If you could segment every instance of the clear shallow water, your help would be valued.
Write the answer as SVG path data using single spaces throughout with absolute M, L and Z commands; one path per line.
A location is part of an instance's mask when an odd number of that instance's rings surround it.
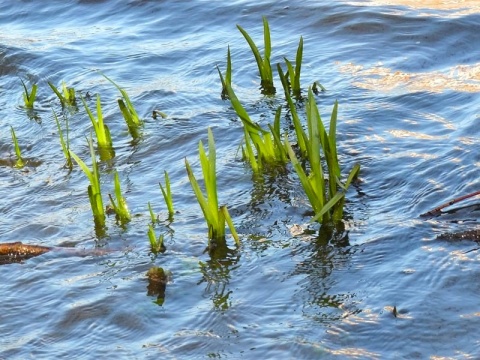
M 115 355 L 121 358 L 337 358 L 366 359 L 439 357 L 464 359 L 480 357 L 478 337 L 479 254 L 475 242 L 437 240 L 439 234 L 476 229 L 479 216 L 478 201 L 436 219 L 421 219 L 418 215 L 454 197 L 478 190 L 478 138 L 480 75 L 480 6 L 477 1 L 440 2 L 380 1 L 359 2 L 337 1 L 329 4 L 277 2 L 133 1 L 120 3 L 111 1 L 9 2 L 0 4 L 0 114 L 4 130 L 0 135 L 0 159 L 14 158 L 8 126 L 13 124 L 25 157 L 33 164 L 26 171 L 0 166 L 2 193 L 0 232 L 3 240 L 88 250 L 78 256 L 59 250 L 21 263 L 1 266 L 0 358 L 90 358 Z M 221 100 L 216 64 L 224 68 L 227 45 L 231 47 L 236 93 L 254 119 L 268 124 L 272 110 L 284 100 L 277 82 L 278 96 L 266 99 L 260 94 L 253 57 L 234 24 L 240 24 L 261 44 L 261 14 L 268 17 L 272 33 L 273 63 L 293 57 L 300 35 L 305 40 L 302 82 L 305 87 L 318 79 L 329 90 L 316 98 L 326 119 L 336 98 L 340 102 L 339 149 L 344 168 L 361 163 L 361 183 L 349 191 L 345 234 L 293 235 L 294 224 L 308 227 L 307 204 L 293 172 L 254 181 L 250 170 L 237 156 L 243 130 L 228 103 Z M 130 209 L 139 215 L 123 230 L 110 217 L 105 237 L 96 237 L 86 192 L 87 180 L 79 170 L 65 171 L 51 110 L 62 110 L 45 81 L 59 85 L 62 80 L 84 94 L 99 94 L 112 135 L 117 157 L 102 166 L 105 193 L 112 192 L 112 169 L 118 169 Z M 204 253 L 207 240 L 204 222 L 191 190 L 183 165 L 186 156 L 198 172 L 197 143 L 206 139 L 208 125 L 213 129 L 217 146 L 220 199 L 228 205 L 242 239 L 242 247 L 219 263 Z M 150 201 L 163 220 L 166 216 L 158 182 L 163 180 L 163 170 L 169 171 L 177 211 L 166 244 L 168 251 L 154 260 L 148 252 L 146 203 Z M 117 91 L 94 70 L 101 70 L 125 88 L 145 121 L 142 140 L 133 144 L 116 106 Z M 154 264 L 172 272 L 162 307 L 147 290 L 146 272 Z M 82 110 L 70 116 L 72 148 L 84 158 L 89 158 L 85 138 L 91 126 Z M 23 110 L 20 78 L 40 84 L 34 113 Z M 169 114 L 166 120 L 151 119 L 153 108 Z M 98 248 L 109 250 L 102 255 L 89 253 Z M 157 233 L 166 228 L 165 222 L 157 226 Z

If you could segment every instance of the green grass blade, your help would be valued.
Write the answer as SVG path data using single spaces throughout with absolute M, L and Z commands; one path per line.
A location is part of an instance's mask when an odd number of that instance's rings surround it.
M 107 149 L 111 149 L 113 146 L 108 126 L 104 124 L 103 115 L 101 105 L 100 95 L 97 95 L 96 106 L 97 113 L 97 117 L 94 116 L 83 97 L 81 97 L 82 102 L 87 113 L 91 121 L 95 133 L 97 138 L 98 146 Z
M 148 204 L 148 208 L 152 224 L 153 223 L 157 222 L 156 221 L 156 217 L 153 211 L 153 209 L 149 201 Z
M 295 64 L 295 74 L 294 81 L 292 85 L 292 90 L 294 94 L 296 93 L 300 94 L 301 89 L 300 84 L 300 79 L 301 69 L 303 54 L 303 37 L 300 37 L 299 45 L 297 49 L 296 61 Z
M 249 129 L 263 133 L 269 133 L 260 126 L 252 121 L 249 116 L 247 112 L 241 104 L 232 88 L 232 87 L 227 84 L 227 92 L 230 99 L 232 105 L 238 117 L 239 116 L 243 123 L 247 125 Z
M 224 218 L 228 225 L 233 238 L 234 238 L 235 241 L 237 246 L 240 246 L 240 241 L 237 233 L 230 215 L 226 206 L 223 206 L 219 209 L 222 211 Z
M 65 98 L 51 82 L 47 82 L 50 87 L 57 96 L 62 104 L 63 105 L 67 103 L 67 100 Z
M 157 253 L 166 251 L 166 249 L 164 245 L 164 238 L 163 234 L 161 235 L 157 238 L 153 227 L 150 223 L 149 225 L 148 236 L 151 249 L 151 252 L 156 255 Z
M 320 211 L 316 213 L 314 217 L 310 220 L 311 222 L 320 221 L 320 220 L 323 216 L 328 214 L 329 211 L 340 201 L 344 198 L 345 194 L 344 192 L 337 192 L 334 197 L 331 198 Z
M 290 111 L 294 128 L 296 134 L 297 142 L 301 152 L 302 156 L 306 156 L 308 151 L 307 146 L 308 139 L 306 134 L 301 124 L 300 119 L 296 110 L 296 108 L 290 95 L 290 91 L 286 77 L 280 65 L 277 63 L 277 70 L 281 80 L 284 89 L 285 97 L 287 101 Z
M 271 55 L 271 42 L 269 25 L 266 17 L 264 16 L 262 17 L 264 29 L 264 36 L 265 54 L 265 58 L 266 58 L 270 59 Z
M 17 158 L 16 162 L 14 166 L 16 168 L 23 168 L 25 165 L 25 163 L 21 155 L 21 153 L 17 138 L 13 127 L 11 125 L 11 134 L 12 140 L 14 144 L 14 147 Z
M 62 150 L 66 160 L 66 166 L 71 170 L 73 166 L 73 164 L 71 156 L 69 150 L 69 134 L 68 121 L 66 118 L 66 141 L 63 136 L 63 132 L 61 128 L 59 120 L 55 112 L 52 110 L 59 134 L 60 143 L 62 148 Z
M 237 25 L 237 27 L 244 37 L 249 45 L 254 56 L 255 57 L 259 72 L 260 76 L 262 79 L 264 78 L 263 61 L 262 57 L 256 45 L 251 38 L 247 32 L 239 25 Z
M 193 190 L 203 213 L 208 226 L 213 222 L 216 217 L 212 212 L 209 206 L 207 201 L 202 192 L 189 163 L 185 158 L 185 163 L 188 176 Z
M 110 200 L 116 214 L 118 220 L 123 224 L 127 223 L 131 220 L 131 216 L 127 205 L 125 197 L 122 195 L 120 183 L 119 176 L 117 171 L 115 171 L 114 176 L 114 183 L 116 202 L 110 194 L 109 195 Z
M 137 127 L 141 126 L 142 122 L 139 117 L 134 106 L 129 97 L 126 91 L 117 84 L 103 73 L 101 73 L 104 77 L 116 87 L 120 92 L 122 96 L 125 103 L 124 105 L 127 110 L 129 114 L 130 121 Z M 120 101 L 119 104 L 120 106 Z M 122 112 L 123 114 L 123 109 Z
M 36 97 L 37 88 L 38 88 L 37 84 L 33 84 L 32 87 L 30 94 L 23 80 L 21 80 L 24 90 L 23 97 L 25 105 L 25 107 L 29 108 L 33 108 L 33 107 Z
M 227 56 L 227 67 L 225 77 L 223 75 L 218 66 L 219 65 L 216 66 L 222 85 L 222 91 L 221 96 L 224 100 L 228 98 L 227 85 L 227 83 L 230 87 L 232 83 L 232 68 L 231 59 L 230 48 L 228 45 Z
M 167 171 L 164 171 L 165 183 L 165 189 L 161 183 L 159 183 L 160 188 L 166 204 L 169 213 L 169 217 L 172 217 L 174 213 L 173 200 L 171 191 L 170 180 Z
M 325 201 L 324 196 L 322 191 L 316 191 L 313 186 L 308 176 L 307 176 L 287 139 L 285 139 L 285 146 L 288 152 L 292 165 L 296 171 L 301 183 L 304 190 L 315 213 L 319 212 L 323 206 Z

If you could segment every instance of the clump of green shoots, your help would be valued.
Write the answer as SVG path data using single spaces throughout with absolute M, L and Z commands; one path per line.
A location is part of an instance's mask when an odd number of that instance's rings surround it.
M 263 16 L 264 36 L 264 56 L 262 57 L 258 48 L 249 35 L 239 24 L 237 27 L 244 37 L 249 45 L 256 60 L 256 61 L 261 79 L 261 83 L 262 91 L 265 95 L 271 95 L 275 94 L 275 89 L 273 81 L 273 74 L 270 62 L 271 52 L 271 43 L 269 25 L 267 20 L 265 16 Z
M 16 168 L 23 168 L 25 165 L 25 163 L 21 155 L 20 147 L 19 147 L 17 138 L 13 127 L 11 125 L 11 132 L 12 140 L 14 144 L 15 154 L 16 152 L 17 159 L 14 166 Z
M 162 234 L 157 238 L 155 231 L 152 225 L 150 224 L 149 223 L 148 237 L 149 239 L 151 252 L 156 255 L 160 252 L 162 252 L 162 253 L 166 251 L 166 248 L 164 244 L 164 235 Z
M 33 84 L 32 87 L 31 91 L 29 92 L 26 85 L 23 80 L 21 80 L 24 90 L 23 96 L 25 107 L 30 109 L 33 108 L 34 102 L 35 102 L 37 89 L 38 88 L 37 84 Z
M 114 182 L 116 202 L 113 198 L 111 194 L 108 194 L 117 219 L 121 224 L 125 224 L 131 220 L 131 216 L 129 211 L 125 197 L 122 195 L 118 173 L 116 170 L 114 176 Z
M 92 164 L 92 171 L 87 166 L 73 151 L 69 150 L 70 154 L 81 168 L 89 180 L 90 184 L 88 187 L 88 194 L 94 218 L 95 224 L 102 229 L 105 225 L 105 212 L 101 193 L 100 180 L 100 175 L 93 145 L 92 136 L 90 136 L 90 139 L 87 139 L 89 145 Z
M 66 125 L 66 138 L 64 138 L 62 128 L 61 128 L 59 120 L 55 112 L 52 110 L 54 118 L 55 119 L 59 135 L 60 142 L 64 156 L 65 156 L 66 162 L 65 166 L 71 170 L 73 168 L 73 164 L 71 156 L 69 150 L 69 132 L 68 121 L 69 120 L 65 119 Z
M 167 171 L 164 171 L 165 183 L 165 188 L 160 182 L 159 184 L 161 191 L 168 209 L 169 216 L 169 220 L 172 220 L 174 214 L 173 199 L 171 190 L 170 181 Z
M 63 107 L 64 106 L 75 106 L 76 104 L 76 98 L 75 89 L 72 87 L 67 87 L 66 83 L 63 80 L 62 83 L 61 91 L 50 82 L 48 82 L 48 84 L 59 99 Z
M 303 53 L 303 37 L 300 37 L 299 45 L 298 45 L 295 63 L 295 68 L 287 58 L 284 58 L 286 65 L 288 70 L 286 75 L 288 80 L 290 90 L 295 97 L 299 98 L 301 94 L 300 80 L 301 68 Z
M 308 95 L 307 108 L 307 117 L 308 135 L 306 139 L 307 149 L 307 157 L 310 172 L 308 175 L 299 161 L 287 139 L 285 139 L 285 142 L 291 162 L 297 173 L 315 214 L 312 220 L 322 223 L 331 221 L 336 222 L 341 220 L 343 216 L 344 200 L 345 193 L 353 180 L 355 179 L 359 172 L 360 168 L 359 164 L 354 165 L 348 176 L 346 182 L 342 183 L 340 177 L 340 168 L 337 155 L 336 142 L 336 130 L 337 112 L 338 104 L 336 103 L 332 112 L 330 123 L 329 133 L 327 133 L 323 125 L 314 97 L 313 93 L 310 88 Z M 323 152 L 328 170 L 328 190 L 326 186 L 326 181 L 323 173 L 321 159 L 321 152 Z
M 127 92 L 108 77 L 106 75 L 102 74 L 109 82 L 111 82 L 120 92 L 123 98 L 118 100 L 118 104 L 120 109 L 127 124 L 128 129 L 130 133 L 133 138 L 138 138 L 138 129 L 142 126 L 143 122 L 138 115 L 135 108 L 128 95 Z
M 100 155 L 101 160 L 107 160 L 112 159 L 114 155 L 113 146 L 109 129 L 107 125 L 104 122 L 101 105 L 100 97 L 97 93 L 97 100 L 96 104 L 97 114 L 97 119 L 92 113 L 83 97 L 81 99 L 88 115 L 90 119 L 96 135 L 97 139 L 98 148 Z
M 242 149 L 244 159 L 248 160 L 254 172 L 261 170 L 265 164 L 275 165 L 278 164 L 286 164 L 288 160 L 287 152 L 281 140 L 280 127 L 281 107 L 277 109 L 273 126 L 269 124 L 269 132 L 251 120 L 248 114 L 236 96 L 232 88 L 227 85 L 227 91 L 234 110 L 242 121 L 244 128 L 245 148 Z M 253 150 L 252 143 L 256 151 Z
M 201 141 L 199 143 L 199 154 L 204 180 L 206 196 L 202 191 L 195 177 L 189 162 L 185 159 L 187 173 L 193 190 L 201 208 L 209 230 L 209 249 L 212 250 L 217 246 L 221 246 L 225 244 L 225 227 L 227 222 L 231 233 L 238 246 L 239 244 L 239 239 L 232 221 L 226 206 L 219 207 L 218 202 L 216 171 L 216 153 L 214 140 L 212 131 L 209 127 L 208 132 L 208 157 Z
M 232 68 L 230 51 L 230 47 L 228 45 L 227 56 L 227 67 L 226 72 L 224 77 L 217 64 L 217 69 L 219 74 L 222 85 L 222 89 L 221 98 L 224 100 L 228 99 L 228 93 L 227 86 L 231 87 L 232 83 Z

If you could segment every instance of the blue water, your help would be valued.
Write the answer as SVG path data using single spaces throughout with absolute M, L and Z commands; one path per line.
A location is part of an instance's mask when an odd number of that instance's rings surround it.
M 60 248 L 47 254 L 18 263 L 1 266 L 0 358 L 141 358 L 370 359 L 479 358 L 479 252 L 472 236 L 453 242 L 436 238 L 445 234 L 477 230 L 480 213 L 478 198 L 457 206 L 438 218 L 420 218 L 421 214 L 453 198 L 479 190 L 480 52 L 480 5 L 478 1 L 346 1 L 293 3 L 288 1 L 53 1 L 23 1 L 0 2 L 0 122 L 1 243 L 17 241 Z M 264 125 L 273 121 L 274 109 L 285 102 L 278 77 L 276 96 L 262 96 L 254 58 L 235 24 L 243 26 L 258 44 L 262 44 L 262 14 L 268 18 L 272 35 L 272 63 L 294 58 L 300 36 L 304 37 L 303 89 L 318 80 L 328 89 L 316 97 L 323 119 L 328 119 L 335 100 L 339 100 L 338 152 L 345 171 L 358 162 L 361 166 L 360 181 L 348 191 L 344 232 L 330 232 L 309 223 L 309 204 L 293 171 L 254 177 L 238 152 L 244 132 L 228 101 L 223 101 L 216 65 L 225 70 L 227 46 L 232 52 L 234 90 L 253 119 Z M 88 180 L 77 166 L 71 173 L 65 167 L 52 112 L 69 119 L 71 148 L 89 164 L 88 137 L 92 126 L 81 106 L 78 112 L 64 112 L 47 83 L 72 86 L 94 106 L 95 96 L 100 93 L 104 115 L 111 132 L 116 156 L 101 164 L 103 193 L 113 193 L 113 171 L 117 169 L 130 210 L 136 215 L 124 228 L 109 217 L 104 235 L 96 233 L 86 192 Z M 198 141 L 206 141 L 209 126 L 216 139 L 219 198 L 228 206 L 242 243 L 236 251 L 232 238 L 227 238 L 231 253 L 219 261 L 206 254 L 207 229 L 189 183 L 184 164 L 187 157 L 199 177 Z M 118 92 L 98 71 L 102 72 L 126 89 L 144 122 L 141 139 L 133 142 L 117 106 Z M 147 208 L 149 200 L 159 217 L 156 234 L 165 233 L 166 252 L 156 257 L 150 254 L 147 232 L 150 219 Z M 162 306 L 148 289 L 147 272 L 153 265 L 162 267 L 170 274 Z M 177 212 L 170 224 L 159 186 L 165 170 L 169 173 Z M 21 78 L 29 86 L 37 82 L 39 90 L 33 111 L 23 107 Z M 14 169 L 15 155 L 8 127 L 14 126 L 27 167 Z M 154 109 L 167 113 L 167 119 L 152 119 Z

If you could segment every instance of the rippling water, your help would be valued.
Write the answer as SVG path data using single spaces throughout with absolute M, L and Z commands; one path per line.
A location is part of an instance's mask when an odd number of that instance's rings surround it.
M 196 358 L 406 359 L 441 358 L 472 359 L 480 357 L 478 296 L 480 292 L 477 244 L 468 236 L 457 241 L 438 240 L 438 235 L 477 230 L 480 208 L 475 199 L 433 219 L 418 216 L 452 198 L 478 190 L 480 98 L 480 5 L 479 1 L 346 1 L 293 3 L 288 1 L 90 1 L 3 1 L 0 5 L 0 112 L 4 131 L 0 133 L 1 241 L 55 246 L 61 249 L 20 263 L 1 266 L 0 358 Z M 328 89 L 316 98 L 326 119 L 336 99 L 340 102 L 338 134 L 340 159 L 346 170 L 358 161 L 362 166 L 360 183 L 349 191 L 344 232 L 336 233 L 309 225 L 307 201 L 293 172 L 254 178 L 237 153 L 244 132 L 230 105 L 220 98 L 221 87 L 215 65 L 225 68 L 227 46 L 231 47 L 236 93 L 254 119 L 265 124 L 272 121 L 273 109 L 284 101 L 280 93 L 272 98 L 261 96 L 253 55 L 235 25 L 240 24 L 261 45 L 263 15 L 268 17 L 272 34 L 273 64 L 294 56 L 300 35 L 304 37 L 303 87 L 319 81 Z M 124 229 L 109 217 L 105 237 L 95 233 L 86 191 L 87 181 L 81 170 L 65 171 L 52 110 L 61 115 L 61 108 L 46 81 L 59 85 L 64 81 L 85 96 L 100 94 L 106 120 L 112 132 L 116 158 L 100 164 L 105 192 L 112 192 L 113 169 L 118 170 L 130 209 L 137 215 Z M 227 204 L 241 235 L 242 247 L 218 261 L 204 252 L 207 240 L 204 222 L 188 182 L 183 160 L 186 156 L 199 173 L 198 140 L 205 140 L 209 125 L 214 132 L 217 148 L 220 199 Z M 141 140 L 133 143 L 116 106 L 117 90 L 95 70 L 102 71 L 126 89 L 145 123 Z M 150 255 L 146 234 L 149 217 L 146 205 L 149 200 L 161 217 L 156 232 L 165 231 L 167 252 L 155 258 Z M 69 114 L 71 146 L 83 159 L 89 158 L 85 138 L 91 126 L 83 111 Z M 148 285 L 146 272 L 154 265 L 162 267 L 170 273 L 162 306 Z M 158 184 L 166 169 L 170 175 L 177 212 L 171 225 L 166 220 L 166 211 Z M 22 80 L 39 85 L 38 100 L 31 112 L 22 107 Z M 8 126 L 14 127 L 28 165 L 23 171 L 12 167 L 14 153 Z M 167 120 L 151 119 L 154 108 L 169 114 Z

